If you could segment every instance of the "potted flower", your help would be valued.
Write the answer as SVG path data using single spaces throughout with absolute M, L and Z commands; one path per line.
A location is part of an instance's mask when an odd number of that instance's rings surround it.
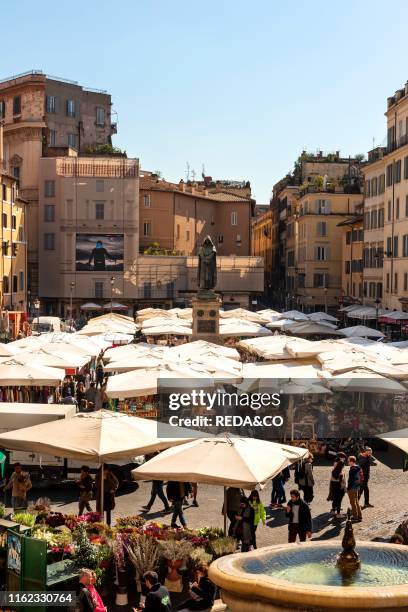
M 190 555 L 193 549 L 192 545 L 189 541 L 183 540 L 166 540 L 160 542 L 160 553 L 166 562 L 168 571 L 166 581 L 166 585 L 169 591 L 177 592 L 181 592 L 182 588 L 182 584 L 181 575 L 179 571 L 185 561 Z
M 210 547 L 214 555 L 214 558 L 218 558 L 230 554 L 235 553 L 236 551 L 237 544 L 235 539 L 231 537 L 224 537 L 216 539 L 210 541 Z
M 141 581 L 143 574 L 147 571 L 155 570 L 158 566 L 160 555 L 159 544 L 154 538 L 144 535 L 132 535 L 129 539 L 126 545 L 125 545 L 129 558 L 135 569 L 137 590 L 141 595 L 141 602 L 143 598 Z

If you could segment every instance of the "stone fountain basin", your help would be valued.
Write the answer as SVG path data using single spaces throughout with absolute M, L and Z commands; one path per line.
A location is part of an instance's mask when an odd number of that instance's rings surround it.
M 341 544 L 337 541 L 329 542 L 311 542 L 300 544 L 290 544 L 267 547 L 247 553 L 239 553 L 223 557 L 213 562 L 210 567 L 210 579 L 222 589 L 222 598 L 232 612 L 268 612 L 287 611 L 321 612 L 329 610 L 360 612 L 370 610 L 380 610 L 388 612 L 399 610 L 408 611 L 408 583 L 385 586 L 378 585 L 372 586 L 325 586 L 317 584 L 303 584 L 280 579 L 266 573 L 268 562 L 283 557 L 288 553 L 299 553 L 299 567 L 302 563 L 302 550 L 309 558 L 315 552 L 319 559 L 324 552 L 335 557 L 341 550 Z M 403 562 L 399 566 L 408 569 L 408 547 L 400 545 L 371 542 L 358 542 L 356 548 L 358 553 L 360 548 L 362 553 L 362 564 L 364 564 L 364 554 L 373 554 L 376 558 L 380 554 L 396 556 Z

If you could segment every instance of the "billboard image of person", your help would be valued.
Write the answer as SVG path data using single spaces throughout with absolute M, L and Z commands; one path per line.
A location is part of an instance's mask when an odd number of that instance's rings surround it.
M 76 234 L 76 271 L 93 271 L 97 272 L 102 271 L 123 271 L 124 267 L 124 238 L 123 234 Z

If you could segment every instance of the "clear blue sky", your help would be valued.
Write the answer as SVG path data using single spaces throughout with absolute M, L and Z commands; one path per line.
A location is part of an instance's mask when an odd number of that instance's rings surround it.
M 42 69 L 49 74 L 76 80 L 85 85 L 109 90 L 118 116 L 118 133 L 113 143 L 125 148 L 129 156 L 140 156 L 142 169 L 161 170 L 166 179 L 177 180 L 184 177 L 187 160 L 199 177 L 203 162 L 207 173 L 213 178 L 250 179 L 258 203 L 268 202 L 272 184 L 287 172 L 302 149 L 331 151 L 339 149 L 343 155 L 365 152 L 384 140 L 386 99 L 408 79 L 407 43 L 408 1 L 396 0 L 390 6 L 378 0 L 309 1 L 241 0 L 120 0 L 113 2 L 88 0 L 60 2 L 22 0 L 1 32 L 0 74 L 4 77 L 33 68 Z

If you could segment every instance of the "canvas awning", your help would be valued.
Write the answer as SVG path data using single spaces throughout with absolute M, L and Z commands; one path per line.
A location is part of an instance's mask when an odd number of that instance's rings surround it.
M 4 363 L 0 363 L 0 387 L 9 386 L 58 386 L 65 376 L 65 370 L 43 366 L 27 365 L 22 365 L 12 359 Z
M 339 330 L 342 336 L 349 337 L 354 337 L 377 338 L 383 338 L 384 334 L 378 330 L 362 325 L 354 326 L 344 328 Z
M 225 486 L 241 487 L 245 489 L 251 489 L 258 485 L 262 486 L 283 469 L 291 464 L 300 460 L 308 453 L 307 449 L 251 438 L 245 438 L 221 435 L 213 438 L 204 438 L 187 443 L 179 447 L 179 453 L 174 449 L 167 450 L 131 472 L 135 479 L 157 479 L 204 483 Z
M 86 303 L 80 306 L 80 309 L 86 311 L 97 311 L 102 310 L 102 306 L 95 303 L 89 302 Z
M 191 430 L 177 431 L 181 436 L 172 438 L 158 437 L 156 422 L 150 420 L 104 410 L 91 413 L 80 413 L 68 419 L 54 421 L 22 429 L 0 434 L 0 446 L 7 449 L 34 452 L 67 458 L 101 462 L 105 462 L 122 459 L 129 459 L 136 456 L 167 448 L 174 445 L 179 445 L 196 437 Z M 186 431 L 190 435 L 182 436 Z

